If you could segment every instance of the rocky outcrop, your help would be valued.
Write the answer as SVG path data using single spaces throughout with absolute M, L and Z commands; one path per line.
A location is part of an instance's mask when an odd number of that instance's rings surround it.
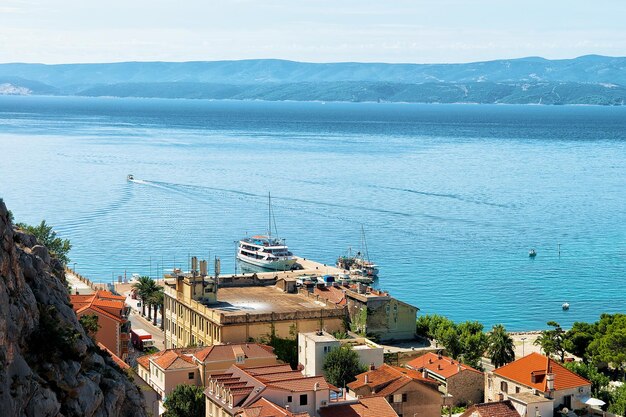
M 63 267 L 34 237 L 14 228 L 9 220 L 4 203 L 0 199 L 0 408 L 3 417 L 8 416 L 92 416 L 96 417 L 117 416 L 145 416 L 143 397 L 138 389 L 104 352 L 99 349 L 84 331 L 70 305 Z

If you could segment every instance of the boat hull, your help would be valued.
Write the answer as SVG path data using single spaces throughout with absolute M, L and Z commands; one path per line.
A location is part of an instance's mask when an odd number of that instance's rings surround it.
M 237 255 L 237 259 L 241 261 L 264 269 L 273 270 L 290 270 L 296 263 L 296 259 L 281 259 L 274 261 L 268 261 L 261 259 L 252 259 L 239 253 Z

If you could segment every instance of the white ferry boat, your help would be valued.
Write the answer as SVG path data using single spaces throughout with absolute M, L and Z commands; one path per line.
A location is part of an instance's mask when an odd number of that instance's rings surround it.
M 285 244 L 283 239 L 274 238 L 268 235 L 258 235 L 240 240 L 237 249 L 237 258 L 241 261 L 267 269 L 276 270 L 290 270 L 296 262 L 296 259 Z
M 269 202 L 268 205 L 269 222 L 268 234 L 249 237 L 240 240 L 237 249 L 237 259 L 244 262 L 263 268 L 273 270 L 291 270 L 296 263 L 296 259 L 290 251 L 285 243 L 284 239 L 272 237 L 272 229 L 273 215 L 271 203 L 271 195 L 268 195 Z M 274 222 L 274 230 L 275 228 L 275 220 Z

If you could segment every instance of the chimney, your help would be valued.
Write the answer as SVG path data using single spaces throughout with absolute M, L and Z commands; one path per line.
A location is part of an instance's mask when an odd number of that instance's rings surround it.
M 320 389 L 320 385 L 319 382 L 316 382 L 314 385 L 313 389 L 314 391 L 318 391 Z
M 372 361 L 372 363 L 370 363 L 369 370 L 372 371 L 376 369 L 375 365 Z
M 441 352 L 438 352 L 438 360 L 442 360 L 442 356 Z
M 428 378 L 428 374 L 426 368 L 423 368 L 422 372 L 422 376 L 425 380 L 426 379 Z
M 288 412 L 289 412 L 290 406 L 291 405 L 287 404 L 284 406 L 284 409 Z
M 442 370 L 442 368 L 441 364 L 438 364 L 437 370 L 438 368 L 438 370 Z
M 555 375 L 552 373 L 548 373 L 546 377 L 546 384 L 548 392 L 550 392 L 554 391 L 554 379 Z
M 457 372 L 461 372 L 462 368 L 460 364 L 458 362 L 457 364 Z
M 365 384 L 368 384 L 369 382 L 369 377 L 368 373 L 366 373 L 364 379 Z

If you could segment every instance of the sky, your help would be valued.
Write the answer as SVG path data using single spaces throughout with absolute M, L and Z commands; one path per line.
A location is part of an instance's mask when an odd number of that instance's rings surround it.
M 313 62 L 341 62 L 345 61 L 431 63 L 467 62 L 531 56 L 559 59 L 591 54 L 626 56 L 626 0 L 431 0 L 378 0 L 95 0 L 0 0 L 0 62 L 78 63 L 82 62 L 159 61 L 201 61 L 264 58 L 274 58 Z

